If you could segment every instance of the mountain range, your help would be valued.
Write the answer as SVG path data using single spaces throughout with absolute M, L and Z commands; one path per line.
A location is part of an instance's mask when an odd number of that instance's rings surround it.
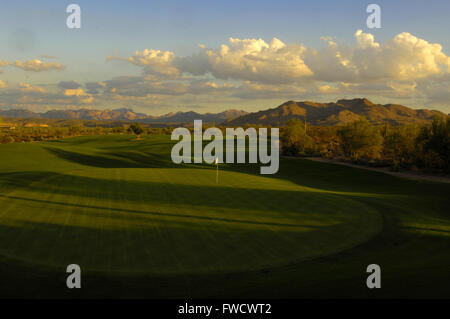
M 39 119 L 69 119 L 92 120 L 102 121 L 107 120 L 118 120 L 133 121 L 149 123 L 163 123 L 167 124 L 174 123 L 185 123 L 192 122 L 196 119 L 210 123 L 214 122 L 219 123 L 247 114 L 247 112 L 240 110 L 228 110 L 218 113 L 211 113 L 201 114 L 194 111 L 170 113 L 160 116 L 154 116 L 135 112 L 129 108 L 110 109 L 102 110 L 80 109 L 74 110 L 50 110 L 44 113 L 38 113 L 23 109 L 18 109 L 0 110 L 0 116 L 14 118 Z
M 223 112 L 201 114 L 194 111 L 170 113 L 159 116 L 154 116 L 135 112 L 130 108 L 109 109 L 103 110 L 80 109 L 76 110 L 50 110 L 44 113 L 37 113 L 24 109 L 18 109 L 0 110 L 0 116 L 16 118 L 67 119 L 94 120 L 100 121 L 109 120 L 134 121 L 146 123 L 173 124 L 180 124 L 191 123 L 195 120 L 202 120 L 207 123 L 221 124 L 235 127 L 247 124 L 254 125 L 284 125 L 290 118 L 298 118 L 302 120 L 306 120 L 308 124 L 326 126 L 344 124 L 358 119 L 363 116 L 373 123 L 389 123 L 395 125 L 409 123 L 419 123 L 429 121 L 435 116 L 446 116 L 441 111 L 422 109 L 414 109 L 398 104 L 375 104 L 365 98 L 357 98 L 355 99 L 341 99 L 336 102 L 322 103 L 307 101 L 300 102 L 288 101 L 275 108 L 249 113 L 242 110 L 229 109 Z
M 275 108 L 247 114 L 237 118 L 226 121 L 225 125 L 234 127 L 241 126 L 245 124 L 256 125 L 284 125 L 290 118 L 298 118 L 302 120 L 306 120 L 308 124 L 324 126 L 337 125 L 348 123 L 363 117 L 374 123 L 389 123 L 395 125 L 410 123 L 419 123 L 432 120 L 434 116 L 446 116 L 441 111 L 422 109 L 414 109 L 398 104 L 375 104 L 365 98 L 357 98 L 355 99 L 341 99 L 336 102 L 324 103 L 320 103 L 307 101 L 301 102 L 288 101 Z

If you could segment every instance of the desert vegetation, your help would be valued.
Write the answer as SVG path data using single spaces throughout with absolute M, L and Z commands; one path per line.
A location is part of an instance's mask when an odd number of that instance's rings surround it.
M 282 145 L 282 151 L 284 155 L 321 156 L 327 158 L 350 161 L 355 163 L 376 166 L 389 166 L 394 170 L 402 168 L 416 170 L 421 169 L 426 171 L 441 172 L 449 172 L 450 166 L 450 118 L 435 117 L 430 124 L 412 124 L 393 126 L 388 124 L 380 125 L 374 125 L 364 118 L 349 123 L 341 126 L 334 126 L 324 127 L 316 126 L 309 127 L 302 121 L 298 119 L 291 119 L 282 129 L 281 139 Z
M 93 135 L 120 134 L 134 134 L 137 136 L 144 134 L 150 135 L 157 134 L 170 134 L 173 128 L 167 127 L 156 127 L 142 126 L 138 123 L 123 124 L 119 126 L 97 125 L 92 127 L 83 125 L 83 121 L 80 121 L 74 125 L 62 126 L 50 126 L 41 124 L 27 125 L 12 124 L 0 126 L 0 144 L 4 144 L 18 142 L 37 142 L 78 136 Z

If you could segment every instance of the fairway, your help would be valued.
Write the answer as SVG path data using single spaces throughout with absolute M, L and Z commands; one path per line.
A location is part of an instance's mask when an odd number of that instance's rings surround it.
M 129 135 L 110 135 L 73 138 L 32 144 L 18 143 L 0 145 L 0 254 L 2 261 L 2 285 L 11 286 L 9 291 L 13 296 L 22 270 L 29 279 L 44 282 L 45 295 L 59 295 L 51 276 L 63 276 L 67 264 L 79 264 L 86 277 L 101 281 L 104 285 L 85 292 L 86 296 L 201 296 L 271 296 L 292 293 L 302 295 L 326 293 L 339 295 L 339 284 L 345 295 L 353 296 L 365 290 L 365 267 L 371 263 L 379 263 L 386 271 L 385 279 L 393 284 L 383 292 L 397 296 L 442 294 L 449 280 L 450 216 L 448 210 L 450 187 L 445 184 L 407 180 L 373 172 L 298 159 L 281 159 L 279 173 L 268 177 L 259 174 L 259 165 L 220 165 L 218 184 L 214 165 L 174 165 L 170 158 L 171 141 L 169 136 L 147 136 L 140 141 Z M 107 286 L 127 285 L 134 279 L 142 283 L 141 290 L 116 293 Z M 408 281 L 409 276 L 421 282 L 418 289 L 412 291 Z M 164 289 L 150 293 L 145 288 L 163 282 Z M 210 288 L 205 279 L 221 287 Z M 38 294 L 39 289 L 34 287 L 32 293 Z M 440 276 L 448 281 L 436 280 Z

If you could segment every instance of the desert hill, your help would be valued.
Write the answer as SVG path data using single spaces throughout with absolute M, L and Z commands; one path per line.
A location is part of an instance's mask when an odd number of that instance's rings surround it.
M 353 121 L 363 116 L 373 123 L 382 123 L 387 122 L 395 125 L 409 123 L 419 123 L 429 121 L 436 115 L 441 116 L 446 116 L 441 111 L 422 109 L 414 109 L 397 104 L 375 104 L 365 98 L 357 98 L 355 99 L 341 99 L 336 102 L 322 103 L 306 101 L 302 102 L 288 101 L 275 108 L 247 114 L 243 116 L 227 121 L 225 125 L 234 126 L 241 126 L 245 124 L 262 125 L 282 125 L 292 118 L 299 118 L 306 121 L 312 125 L 320 125 L 324 126 L 333 125 L 338 125 Z

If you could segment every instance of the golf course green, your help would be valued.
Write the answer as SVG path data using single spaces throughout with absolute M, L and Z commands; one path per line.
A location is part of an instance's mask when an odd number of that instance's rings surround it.
M 169 136 L 146 136 L 139 140 L 129 134 L 78 137 L 38 143 L 15 143 L 0 145 L 0 288 L 0 296 L 6 297 L 249 297 L 450 297 L 450 184 L 404 179 L 376 172 L 295 158 L 281 158 L 279 172 L 273 176 L 259 174 L 259 164 L 219 164 L 219 183 L 216 183 L 216 165 L 173 164 L 169 153 L 173 144 Z M 64 283 L 68 264 L 79 264 L 82 271 L 82 289 L 69 290 Z M 373 263 L 381 265 L 382 289 L 369 290 L 366 285 L 366 266 Z

